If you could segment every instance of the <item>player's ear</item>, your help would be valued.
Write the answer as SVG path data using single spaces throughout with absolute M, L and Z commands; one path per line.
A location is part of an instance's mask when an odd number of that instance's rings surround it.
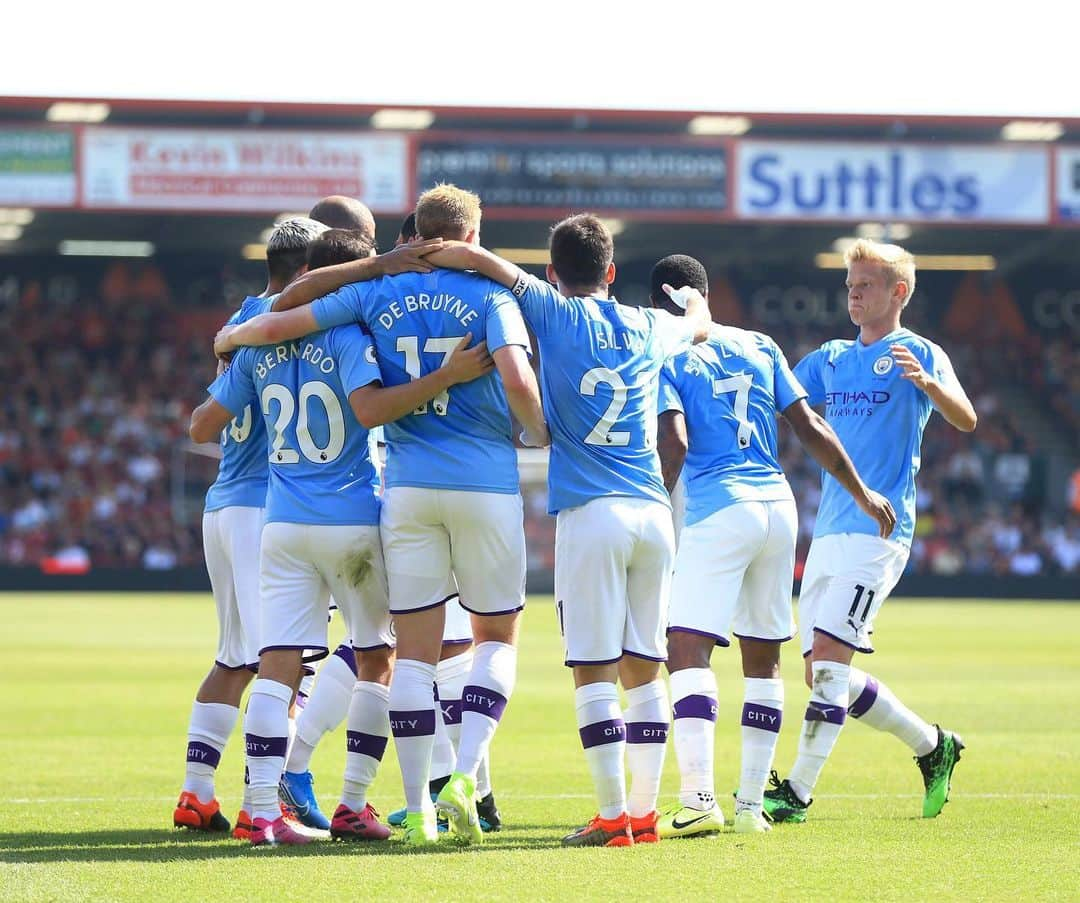
M 605 276 L 605 280 L 606 284 L 610 285 L 614 283 L 616 278 L 616 268 L 614 262 L 611 262 L 608 267 Z
M 477 227 L 468 231 L 465 237 L 465 243 L 473 245 L 479 245 L 480 241 L 480 232 L 479 227 Z
M 546 267 L 546 278 L 549 283 L 553 285 L 558 285 L 558 276 L 552 264 L 548 263 Z

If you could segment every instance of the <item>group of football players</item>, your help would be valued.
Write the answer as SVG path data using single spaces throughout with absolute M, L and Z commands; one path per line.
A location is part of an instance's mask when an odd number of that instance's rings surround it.
M 620 305 L 609 292 L 616 275 L 612 234 L 593 214 L 572 215 L 552 227 L 546 282 L 481 247 L 479 197 L 450 184 L 422 194 L 394 250 L 376 255 L 372 214 L 356 200 L 332 196 L 276 228 L 267 245 L 268 283 L 216 335 L 219 374 L 190 421 L 194 441 L 222 440 L 220 475 L 207 494 L 203 541 L 221 627 L 217 659 L 196 695 L 189 726 L 186 775 L 173 823 L 195 829 L 228 832 L 213 780 L 247 685 L 245 799 L 233 833 L 257 846 L 310 843 L 315 827 L 340 840 L 385 840 L 392 835 L 366 797 L 392 733 L 406 804 L 389 818 L 407 845 L 430 846 L 445 832 L 472 844 L 501 827 L 487 764 L 489 747 L 514 690 L 526 557 L 513 421 L 525 446 L 549 447 L 549 510 L 556 518 L 555 606 L 573 679 L 577 725 L 598 801 L 596 816 L 562 839 L 567 846 L 622 846 L 719 831 L 724 824 L 712 776 L 718 692 L 710 653 L 738 637 L 745 679 L 740 773 L 733 830 L 756 834 L 781 821 L 804 822 L 814 787 L 848 714 L 902 739 L 913 751 L 925 782 L 924 817 L 940 813 L 962 745 L 957 735 L 921 720 L 880 681 L 851 665 L 854 652 L 870 653 L 874 618 L 904 570 L 913 533 L 920 442 L 933 408 L 957 429 L 974 430 L 976 415 L 941 348 L 899 325 L 916 286 L 914 257 L 897 246 L 859 240 L 847 253 L 848 308 L 859 337 L 828 342 L 791 368 L 771 337 L 710 322 L 707 273 L 696 259 L 676 253 L 655 264 L 648 309 Z M 796 635 L 791 605 L 797 522 L 794 497 L 777 460 L 778 413 L 823 470 L 822 499 L 802 582 L 799 632 L 810 691 L 795 764 L 782 782 L 772 767 L 783 710 L 779 646 Z M 345 719 L 347 752 L 341 800 L 329 820 L 319 809 L 308 764 L 318 740 Z M 658 809 L 661 774 L 671 727 L 682 787 L 674 804 Z M 350 639 L 329 656 L 327 618 L 333 604 Z M 312 690 L 307 662 L 325 659 Z M 530 361 L 535 340 L 540 363 L 539 385 Z M 387 451 L 380 475 L 379 429 Z

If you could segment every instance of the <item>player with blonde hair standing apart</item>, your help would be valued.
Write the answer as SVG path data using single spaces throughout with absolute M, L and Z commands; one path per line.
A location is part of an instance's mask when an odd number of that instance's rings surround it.
M 963 431 L 975 430 L 977 416 L 942 348 L 900 325 L 901 316 L 915 289 L 915 258 L 901 247 L 859 239 L 846 253 L 849 315 L 860 332 L 855 340 L 831 340 L 799 362 L 793 372 L 808 392 L 810 404 L 824 404 L 826 419 L 840 438 L 862 477 L 886 496 L 897 513 L 898 524 L 891 538 L 880 538 L 873 520 L 861 512 L 834 477 L 824 473 L 821 502 L 802 582 L 799 616 L 807 683 L 811 691 L 795 764 L 785 781 L 773 775 L 774 788 L 765 793 L 765 812 L 775 821 L 804 822 L 814 786 L 849 714 L 876 728 L 893 734 L 912 749 L 924 780 L 923 817 L 936 817 L 948 799 L 951 776 L 964 745 L 956 735 L 928 723 L 904 706 L 883 683 L 851 665 L 854 652 L 872 653 L 873 619 L 900 578 L 908 558 L 915 522 L 915 478 L 919 469 L 922 434 L 935 408 L 952 426 Z

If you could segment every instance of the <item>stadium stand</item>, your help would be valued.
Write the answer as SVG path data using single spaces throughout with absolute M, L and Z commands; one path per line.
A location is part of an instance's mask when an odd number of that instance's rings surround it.
M 208 340 L 225 316 L 250 286 L 228 266 L 213 261 L 157 263 L 112 262 L 61 277 L 0 278 L 0 328 L 21 338 L 0 359 L 4 396 L 0 408 L 0 566 L 34 566 L 58 574 L 105 567 L 164 569 L 202 565 L 198 510 L 217 463 L 213 458 L 189 454 L 186 419 L 213 376 Z M 961 280 L 944 315 L 936 323 L 916 304 L 909 317 L 912 328 L 945 342 L 981 416 L 977 432 L 965 435 L 932 420 L 925 437 L 919 492 L 920 518 L 908 572 L 938 575 L 1071 575 L 1080 573 L 1080 473 L 1067 467 L 1080 437 L 1080 357 L 1071 336 L 1031 329 L 1002 285 L 990 287 L 995 317 L 977 316 L 987 303 L 987 286 Z M 805 558 L 819 495 L 817 470 L 787 431 L 782 432 L 782 458 L 801 509 L 799 560 Z M 549 570 L 553 563 L 554 523 L 547 515 L 543 478 L 526 480 L 524 490 L 530 570 Z M 792 362 L 838 332 L 833 328 L 768 327 Z M 763 328 L 743 315 L 741 326 Z M 46 260 L 35 271 L 50 274 Z

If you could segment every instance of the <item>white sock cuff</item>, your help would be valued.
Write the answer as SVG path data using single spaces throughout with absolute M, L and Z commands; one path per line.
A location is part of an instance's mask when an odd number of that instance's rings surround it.
M 606 682 L 597 682 L 581 686 L 575 690 L 575 707 L 580 710 L 584 706 L 597 702 L 610 702 L 618 705 L 619 699 L 617 687 L 614 683 Z
M 346 662 L 340 656 L 330 655 L 321 666 L 318 675 L 318 682 L 329 680 L 347 690 L 351 690 L 357 679 L 355 674 Z
M 777 707 L 782 707 L 784 700 L 784 687 L 783 680 L 779 678 L 768 679 L 756 678 L 745 678 L 745 700 L 760 703 L 775 703 Z
M 201 703 L 197 701 L 193 705 L 191 724 L 193 732 L 206 737 L 221 746 L 225 745 L 234 728 L 239 716 L 239 708 L 223 703 Z
M 293 691 L 291 687 L 273 680 L 262 678 L 256 678 L 251 687 L 250 696 L 253 696 L 257 694 L 266 695 L 284 702 L 287 706 L 291 703 L 293 695 Z
M 667 702 L 667 689 L 662 679 L 658 678 L 653 681 L 625 691 L 628 709 L 655 700 L 660 700 L 665 703 Z
M 670 675 L 670 682 L 672 698 L 678 700 L 690 695 L 706 695 L 714 698 L 718 696 L 717 684 L 714 672 L 709 668 L 690 668 L 677 671 Z
M 436 666 L 419 660 L 402 659 L 397 661 L 394 667 L 394 672 L 396 676 L 400 675 L 410 680 L 425 681 L 434 685 L 436 672 Z
M 439 684 L 452 682 L 456 679 L 463 680 L 472 668 L 474 653 L 471 648 L 467 651 L 446 659 L 439 661 L 436 667 L 436 679 Z
M 829 661 L 817 661 L 812 664 L 813 680 L 813 686 L 810 697 L 818 696 L 828 703 L 837 705 L 841 704 L 846 708 L 849 695 L 850 666 L 842 663 Z
M 853 667 L 849 667 L 849 688 L 850 700 L 853 701 L 862 693 L 866 686 L 867 680 L 869 675 L 860 669 Z
M 376 682 L 362 681 L 356 681 L 352 693 L 363 693 L 377 697 L 381 702 L 386 703 L 389 701 L 390 693 L 389 687 Z

